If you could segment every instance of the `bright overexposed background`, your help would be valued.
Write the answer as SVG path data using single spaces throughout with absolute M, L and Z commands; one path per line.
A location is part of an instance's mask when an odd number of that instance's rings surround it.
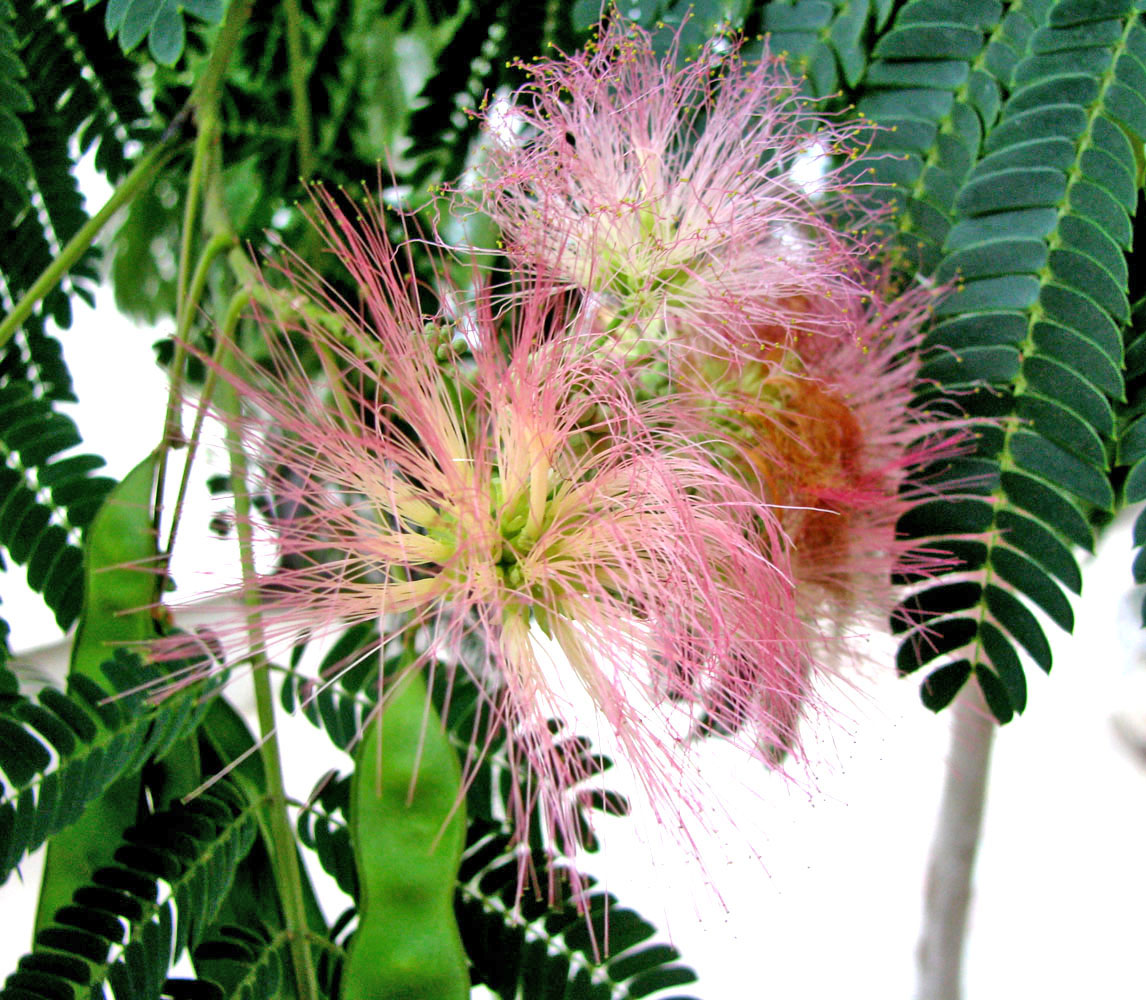
M 826 695 L 834 710 L 808 725 L 809 766 L 786 781 L 714 742 L 703 751 L 702 780 L 711 793 L 710 835 L 696 855 L 657 831 L 650 814 L 602 821 L 604 849 L 583 864 L 623 901 L 658 925 L 702 980 L 677 992 L 706 1000 L 907 998 L 913 995 L 924 870 L 948 751 L 948 715 L 933 716 L 919 704 L 916 680 L 895 678 L 889 642 L 872 637 L 873 664 L 848 687 Z M 1075 637 L 1055 635 L 1055 673 L 1048 679 L 1032 669 L 1029 708 L 997 737 L 971 920 L 965 996 L 978 1000 L 1006 998 L 1137 1000 L 1146 995 L 1146 756 L 1134 747 L 1135 732 L 1146 742 L 1146 687 L 1137 601 L 1131 590 L 1129 529 L 1125 518 L 1105 538 L 1096 557 L 1086 559 L 1084 599 L 1078 601 Z M 159 334 L 118 319 L 105 292 L 94 315 L 83 308 L 62 339 L 80 403 L 74 414 L 88 449 L 109 458 L 109 473 L 120 477 L 156 445 L 167 389 L 147 347 Z M 21 668 L 61 675 L 68 647 L 38 598 L 23 590 L 20 569 L 0 577 L 2 612 L 12 626 L 11 642 Z M 28 950 L 39 861 L 33 857 L 0 891 L 0 977 Z M 305 722 L 284 720 L 288 793 L 304 799 L 319 775 L 332 766 L 328 741 Z M 201 491 L 185 527 L 205 539 L 194 547 L 196 564 L 178 564 L 175 577 L 186 585 L 200 574 L 209 582 L 231 559 L 227 541 L 209 539 L 205 529 L 214 508 Z

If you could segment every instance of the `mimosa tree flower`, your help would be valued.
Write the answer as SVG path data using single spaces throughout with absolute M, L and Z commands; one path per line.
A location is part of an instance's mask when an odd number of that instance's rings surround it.
M 896 523 L 911 507 L 934 496 L 924 481 L 912 481 L 908 473 L 959 456 L 967 447 L 963 423 L 950 414 L 925 413 L 911 405 L 917 393 L 922 330 L 938 292 L 922 287 L 884 300 L 878 293 L 848 292 L 829 301 L 804 297 L 789 300 L 791 328 L 757 327 L 755 350 L 720 355 L 709 349 L 680 353 L 674 379 L 691 392 L 694 404 L 724 436 L 723 448 L 741 479 L 777 510 L 788 546 L 791 572 L 801 616 L 847 626 L 886 619 L 901 593 L 891 584 L 897 574 L 924 576 L 949 567 L 949 562 L 920 544 L 896 537 Z M 801 312 L 809 316 L 806 323 L 795 325 Z
M 254 488 L 276 500 L 266 528 L 283 554 L 283 568 L 252 584 L 267 629 L 285 635 L 301 627 L 312 634 L 398 615 L 410 640 L 425 627 L 433 638 L 418 644 L 409 669 L 471 669 L 517 765 L 529 764 L 535 779 L 515 785 L 513 806 L 521 832 L 531 811 L 541 806 L 557 844 L 572 847 L 576 828 L 570 789 L 588 776 L 556 747 L 548 719 L 566 711 L 569 690 L 585 691 L 655 803 L 678 820 L 689 811 L 687 729 L 743 730 L 770 745 L 790 723 L 767 716 L 767 693 L 795 703 L 806 697 L 807 629 L 796 614 L 779 524 L 769 506 L 711 460 L 706 445 L 672 432 L 662 405 L 656 430 L 616 382 L 628 370 L 590 357 L 577 316 L 558 313 L 549 284 L 534 284 L 505 301 L 483 286 L 468 296 L 439 273 L 421 297 L 441 304 L 428 315 L 403 270 L 414 271 L 405 248 L 387 244 L 380 220 L 351 222 L 329 198 L 320 221 L 326 238 L 360 291 L 360 304 L 341 303 L 307 277 L 296 275 L 296 303 L 321 301 L 338 322 L 307 321 L 308 310 L 259 316 L 270 360 L 241 359 L 238 373 L 226 373 L 248 406 L 240 431 L 258 477 Z M 309 379 L 295 351 L 301 341 L 318 352 L 330 381 L 326 387 Z M 647 706 L 658 702 L 683 713 L 687 724 L 676 738 L 656 723 Z M 452 655 L 471 631 L 479 633 L 489 661 L 476 666 Z M 568 662 L 544 668 L 534 628 L 554 639 Z M 436 331 L 453 329 L 452 350 Z M 485 748 L 478 744 L 467 763 L 473 767 Z
M 683 61 L 677 35 L 665 53 L 655 52 L 648 33 L 616 14 L 584 52 L 521 66 L 532 79 L 509 99 L 486 112 L 495 139 L 477 188 L 483 209 L 501 226 L 510 256 L 549 270 L 557 279 L 591 294 L 613 323 L 640 337 L 685 325 L 737 347 L 745 333 L 760 325 L 787 327 L 794 321 L 788 306 L 797 296 L 829 297 L 857 288 L 853 267 L 860 240 L 840 233 L 834 219 L 844 207 L 856 208 L 839 168 L 829 168 L 810 189 L 800 178 L 802 164 L 858 151 L 860 124 L 830 116 L 799 88 L 779 58 L 745 59 L 739 39 L 714 38 L 690 61 Z M 796 316 L 803 328 L 816 317 Z
M 677 33 L 664 53 L 655 51 L 649 34 L 615 13 L 584 52 L 523 65 L 531 80 L 507 101 L 486 112 L 495 142 L 477 186 L 481 207 L 502 227 L 508 255 L 582 294 L 600 332 L 600 347 L 632 365 L 635 398 L 670 403 L 677 426 L 692 420 L 692 437 L 761 502 L 778 512 L 793 602 L 812 635 L 837 637 L 816 647 L 820 663 L 845 661 L 863 646 L 850 639 L 884 623 L 902 595 L 891 583 L 898 574 L 925 576 L 949 565 L 931 551 L 896 536 L 898 518 L 930 494 L 908 472 L 961 451 L 959 424 L 911 409 L 922 331 L 937 290 L 892 294 L 866 236 L 839 230 L 840 220 L 871 221 L 872 215 L 844 180 L 845 167 L 827 165 L 860 152 L 866 123 L 830 115 L 803 93 L 778 58 L 746 59 L 743 40 L 720 36 L 683 61 Z M 770 719 L 790 718 L 780 729 L 793 734 L 802 700 L 772 696 Z M 825 171 L 809 181 L 807 168 L 813 161 Z

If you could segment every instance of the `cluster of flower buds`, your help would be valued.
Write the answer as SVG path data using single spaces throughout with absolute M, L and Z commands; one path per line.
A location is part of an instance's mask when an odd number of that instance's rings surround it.
M 460 669 L 455 651 L 475 632 L 489 655 L 471 669 L 519 764 L 537 776 L 515 793 L 518 821 L 542 806 L 559 846 L 573 838 L 569 791 L 586 777 L 555 747 L 550 718 L 563 712 L 573 689 L 588 696 L 652 796 L 672 812 L 690 809 L 684 775 L 689 741 L 712 731 L 736 739 L 773 764 L 797 746 L 798 723 L 819 669 L 835 669 L 857 624 L 888 616 L 896 571 L 928 572 L 928 557 L 895 537 L 895 523 L 921 495 L 905 487 L 908 471 L 958 448 L 957 435 L 909 406 L 928 293 L 891 296 L 867 263 L 873 248 L 833 221 L 860 211 L 839 170 L 829 167 L 810 183 L 798 177 L 807 162 L 848 155 L 858 141 L 855 128 L 822 112 L 775 59 L 747 60 L 735 39 L 718 38 L 687 62 L 676 49 L 654 54 L 649 35 L 616 16 L 585 52 L 529 64 L 529 82 L 490 118 L 490 153 L 475 185 L 460 194 L 500 225 L 510 273 L 452 284 L 444 250 L 429 241 L 393 246 L 380 217 L 350 217 L 335 198 L 319 195 L 316 223 L 359 291 L 352 306 L 303 273 L 292 275 L 297 291 L 340 315 L 339 325 L 263 315 L 270 358 L 231 374 L 251 408 L 250 440 L 264 489 L 294 514 L 270 525 L 284 558 L 272 587 L 261 587 L 266 622 L 318 628 L 385 617 L 422 636 L 412 668 Z M 295 353 L 300 336 L 321 354 L 331 385 L 314 384 Z M 658 706 L 684 722 L 674 736 L 654 719 Z M 415 253 L 424 276 L 423 288 L 410 283 Z

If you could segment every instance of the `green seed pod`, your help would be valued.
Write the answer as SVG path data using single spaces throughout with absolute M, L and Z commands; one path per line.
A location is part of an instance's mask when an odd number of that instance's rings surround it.
M 86 531 L 84 539 L 84 588 L 83 609 L 72 647 L 68 676 L 83 675 L 107 687 L 101 664 L 110 659 L 116 646 L 143 642 L 155 634 L 151 610 L 156 598 L 158 575 L 153 571 L 157 550 L 151 508 L 157 457 L 153 453 L 136 466 L 105 500 Z M 50 924 L 57 910 L 71 901 L 74 890 L 88 882 L 96 869 L 110 863 L 124 830 L 135 821 L 140 788 L 139 774 L 129 774 L 119 779 L 87 805 L 78 821 L 52 838 L 48 846 L 36 918 L 37 931 Z
M 340 1000 L 467 1000 L 470 994 L 468 964 L 454 915 L 453 901 L 466 827 L 460 789 L 461 774 L 457 757 L 428 699 L 425 680 L 419 671 L 401 678 L 380 715 L 370 722 L 357 749 L 350 793 L 350 837 L 359 877 L 358 924 L 344 967 Z

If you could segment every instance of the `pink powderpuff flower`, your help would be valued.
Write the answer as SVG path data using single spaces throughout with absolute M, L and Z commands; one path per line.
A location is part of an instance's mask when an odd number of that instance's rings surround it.
M 344 302 L 311 275 L 291 273 L 297 303 L 318 302 L 339 322 L 307 321 L 307 310 L 258 316 L 269 358 L 241 358 L 238 373 L 225 372 L 248 407 L 239 429 L 256 475 L 255 490 L 275 499 L 274 511 L 262 525 L 278 546 L 284 566 L 252 584 L 270 638 L 335 631 L 355 622 L 393 621 L 418 653 L 407 669 L 470 670 L 491 716 L 507 736 L 511 764 L 534 775 L 515 786 L 511 817 L 524 839 L 530 815 L 540 807 L 554 845 L 576 847 L 575 786 L 589 776 L 557 748 L 547 719 L 564 711 L 570 691 L 586 692 L 650 797 L 683 830 L 697 791 L 691 783 L 686 737 L 657 726 L 649 704 L 676 705 L 693 730 L 745 730 L 769 746 L 789 724 L 767 716 L 765 692 L 795 703 L 805 697 L 807 629 L 796 615 L 779 526 L 770 507 L 712 462 L 704 444 L 652 427 L 616 382 L 628 372 L 589 355 L 576 317 L 557 312 L 551 286 L 542 281 L 504 301 L 480 285 L 468 298 L 438 271 L 432 288 L 415 289 L 402 272 L 413 272 L 411 249 L 388 244 L 380 218 L 353 221 L 328 197 L 318 219 L 325 238 L 359 290 L 360 302 Z M 320 352 L 337 394 L 309 379 L 295 348 L 302 342 Z M 474 665 L 455 654 L 472 633 L 480 637 L 488 662 Z M 567 662 L 546 667 L 534 628 L 556 641 Z M 460 354 L 441 349 L 441 328 L 452 327 Z M 472 745 L 464 769 L 471 776 L 487 746 Z M 432 315 L 423 314 L 418 292 L 440 304 Z
M 695 350 L 676 369 L 678 378 L 721 429 L 741 479 L 777 510 L 789 548 L 789 563 L 799 611 L 804 619 L 848 625 L 885 621 L 903 592 L 891 583 L 900 574 L 922 579 L 950 567 L 950 560 L 896 534 L 896 522 L 913 507 L 935 495 L 925 480 L 908 475 L 927 466 L 935 468 L 967 451 L 966 424 L 954 414 L 925 413 L 912 405 L 919 389 L 920 347 L 927 318 L 941 291 L 921 287 L 892 298 L 854 292 L 828 300 L 800 297 L 786 303 L 793 317 L 789 328 L 756 327 L 755 362 L 740 353 L 720 358 L 709 350 Z M 796 320 L 802 311 L 810 317 L 805 325 Z
M 824 161 L 823 153 L 855 155 L 864 124 L 831 117 L 801 91 L 780 60 L 767 56 L 752 63 L 742 56 L 742 41 L 724 36 L 710 40 L 693 60 L 682 61 L 679 32 L 664 53 L 654 51 L 649 34 L 615 13 L 584 52 L 521 66 L 531 79 L 505 105 L 497 103 L 485 113 L 494 141 L 477 187 L 481 207 L 501 227 L 509 256 L 548 270 L 556 279 L 591 295 L 610 325 L 638 338 L 675 333 L 682 324 L 736 348 L 755 326 L 806 326 L 819 317 L 793 314 L 787 305 L 799 296 L 830 297 L 857 290 L 853 265 L 866 248 L 860 237 L 841 234 L 833 220 L 844 208 L 862 217 L 839 168 L 827 169 L 811 190 L 799 180 L 801 164 Z

